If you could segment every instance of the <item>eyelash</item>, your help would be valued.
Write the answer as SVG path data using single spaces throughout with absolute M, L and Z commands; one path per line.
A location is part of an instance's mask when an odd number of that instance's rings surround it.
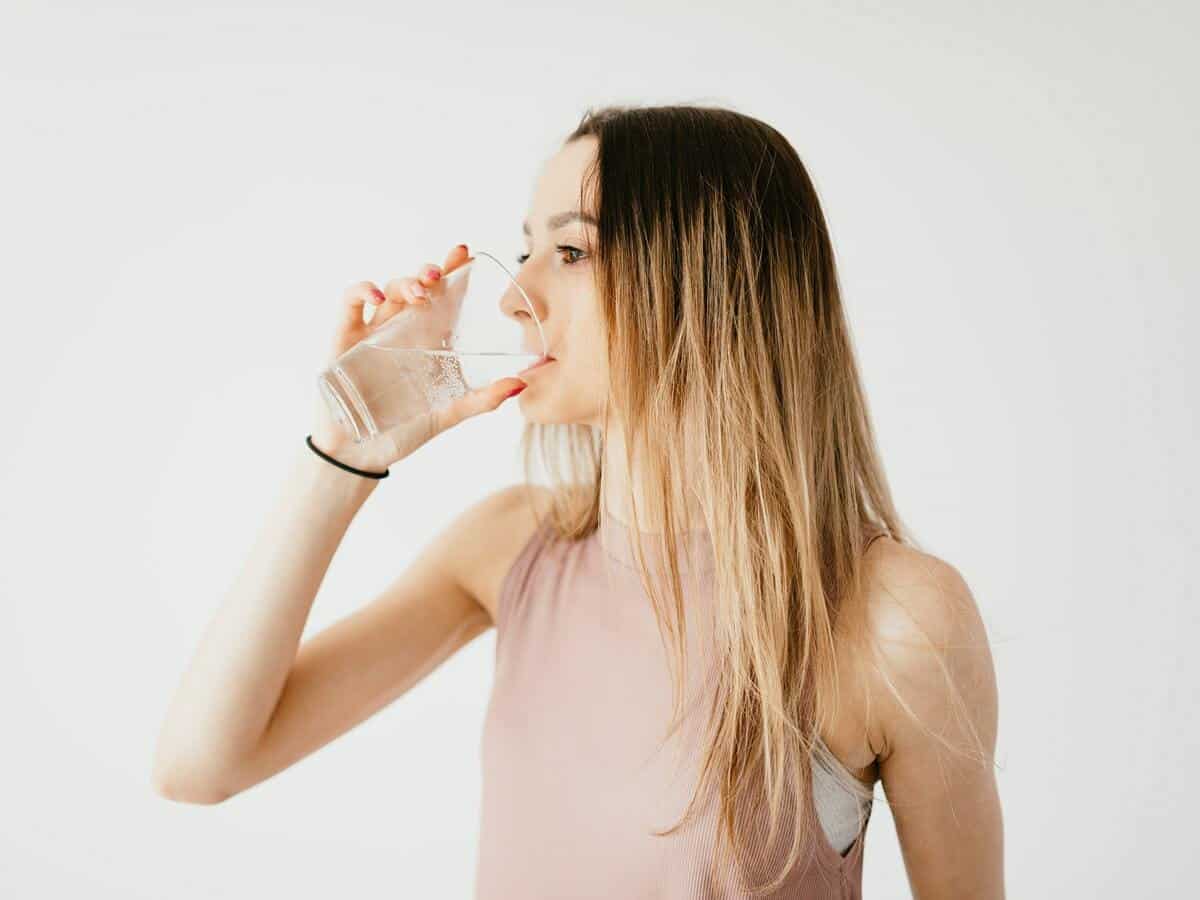
M 568 245 L 556 245 L 555 250 L 559 252 L 568 251 L 572 251 L 586 256 L 585 252 L 575 247 Z M 517 264 L 522 264 L 529 258 L 530 254 L 519 254 L 516 258 Z M 573 265 L 579 262 L 579 258 L 571 261 L 564 260 L 564 265 Z

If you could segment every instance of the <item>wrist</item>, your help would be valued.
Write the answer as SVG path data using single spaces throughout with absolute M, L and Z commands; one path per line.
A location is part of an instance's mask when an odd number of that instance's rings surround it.
M 314 441 L 311 434 L 306 437 L 306 445 L 318 456 L 335 467 L 364 478 L 378 480 L 388 477 L 390 473 L 386 464 L 380 463 L 373 460 L 360 461 L 354 454 L 350 454 L 348 459 L 341 456 L 334 456 L 320 448 Z
M 337 506 L 357 506 L 364 502 L 372 493 L 381 479 L 369 478 L 352 473 L 338 467 L 314 453 L 308 446 L 300 450 L 299 475 L 304 491 L 321 498 L 324 502 Z M 314 435 L 313 443 L 320 447 Z

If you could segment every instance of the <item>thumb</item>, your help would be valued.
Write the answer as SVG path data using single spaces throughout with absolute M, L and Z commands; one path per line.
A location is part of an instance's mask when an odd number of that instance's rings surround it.
M 469 417 L 493 410 L 510 397 L 520 393 L 528 385 L 522 379 L 514 376 L 503 378 L 486 386 L 467 393 L 453 402 L 443 409 L 434 412 L 438 431 L 451 427 Z

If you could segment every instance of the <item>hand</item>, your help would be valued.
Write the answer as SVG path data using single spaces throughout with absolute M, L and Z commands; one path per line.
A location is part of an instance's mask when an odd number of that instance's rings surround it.
M 386 430 L 366 441 L 355 443 L 351 434 L 332 418 L 323 398 L 316 396 L 317 420 L 312 431 L 312 442 L 323 452 L 348 465 L 368 471 L 380 472 L 412 453 L 435 436 L 469 417 L 494 410 L 506 399 L 523 389 L 525 382 L 515 377 L 506 377 L 456 399 L 443 409 L 434 410 Z M 442 277 L 470 261 L 467 246 L 461 244 L 450 250 L 443 267 L 427 264 L 417 276 L 400 277 L 390 280 L 382 291 L 371 281 L 358 282 L 348 287 L 342 296 L 340 321 L 334 335 L 328 364 L 332 364 L 341 354 L 376 331 L 410 304 L 429 304 L 442 294 Z M 363 318 L 367 305 L 375 311 L 368 324 Z

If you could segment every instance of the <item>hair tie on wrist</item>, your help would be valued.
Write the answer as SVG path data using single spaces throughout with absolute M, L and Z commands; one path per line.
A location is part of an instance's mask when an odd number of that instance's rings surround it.
M 381 473 L 371 472 L 357 469 L 341 462 L 325 453 L 314 445 L 310 434 L 306 438 L 306 444 L 315 453 L 323 459 L 344 470 L 363 477 L 374 479 L 380 479 L 388 477 L 390 471 L 386 470 Z

